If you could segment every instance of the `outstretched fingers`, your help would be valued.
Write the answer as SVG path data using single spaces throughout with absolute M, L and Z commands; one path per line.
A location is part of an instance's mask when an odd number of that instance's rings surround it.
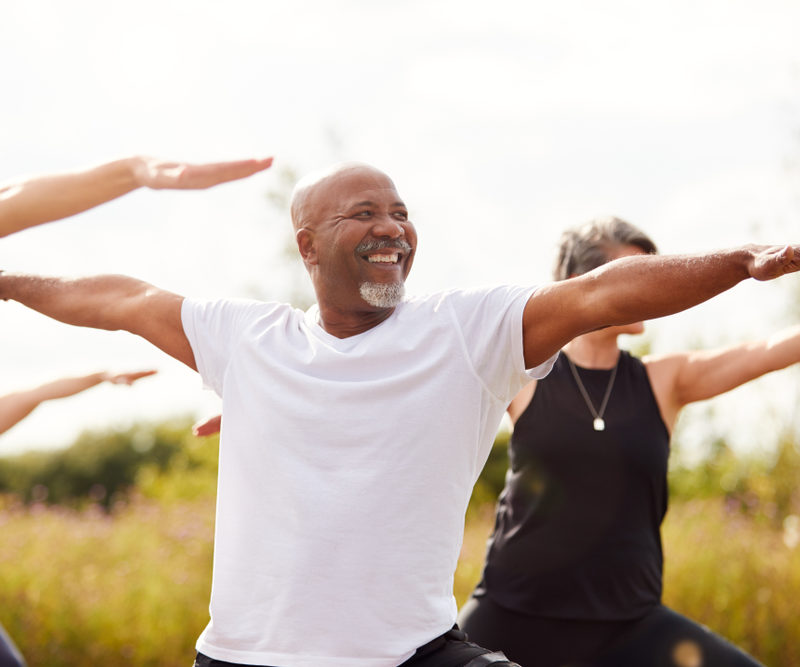
M 138 380 L 152 375 L 157 374 L 157 370 L 143 370 L 145 371 L 128 372 L 114 375 L 108 378 L 112 384 L 122 384 L 131 385 Z
M 193 164 L 169 162 L 148 158 L 144 160 L 138 174 L 141 184 L 152 189 L 204 189 L 227 182 L 248 177 L 270 167 L 273 161 L 272 157 L 258 159 L 252 159 L 204 164 Z
M 179 184 L 175 187 L 196 188 L 203 188 L 248 177 L 270 167 L 274 158 L 269 157 L 264 159 L 254 159 L 198 165 L 186 165 L 178 179 Z

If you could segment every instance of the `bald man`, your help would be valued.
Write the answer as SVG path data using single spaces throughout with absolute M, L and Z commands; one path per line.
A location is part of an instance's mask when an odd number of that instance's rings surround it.
M 56 319 L 76 325 L 136 333 L 200 373 L 205 383 L 221 394 L 223 406 L 211 619 L 198 641 L 195 666 L 248 665 L 284 667 L 445 667 L 512 664 L 502 655 L 469 643 L 456 628 L 452 582 L 461 544 L 465 509 L 505 408 L 517 392 L 532 379 L 546 376 L 559 349 L 576 335 L 605 326 L 630 323 L 673 313 L 704 301 L 748 278 L 767 280 L 800 269 L 800 246 L 744 247 L 690 256 L 637 256 L 620 259 L 575 279 L 538 287 L 501 286 L 407 298 L 403 288 L 417 249 L 417 234 L 391 178 L 364 164 L 344 164 L 304 179 L 294 191 L 291 210 L 297 245 L 316 292 L 317 304 L 304 313 L 284 304 L 251 301 L 187 299 L 128 277 L 108 276 L 71 280 L 15 274 L 0 274 L 0 298 L 12 299 Z

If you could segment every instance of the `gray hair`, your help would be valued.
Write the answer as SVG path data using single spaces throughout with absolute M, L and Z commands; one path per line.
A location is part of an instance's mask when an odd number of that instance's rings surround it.
M 639 248 L 647 254 L 654 254 L 658 252 L 655 244 L 643 231 L 631 224 L 617 217 L 611 216 L 592 220 L 580 226 L 568 229 L 562 234 L 553 271 L 554 280 L 561 280 L 590 271 L 610 261 L 612 253 L 621 246 L 632 245 Z

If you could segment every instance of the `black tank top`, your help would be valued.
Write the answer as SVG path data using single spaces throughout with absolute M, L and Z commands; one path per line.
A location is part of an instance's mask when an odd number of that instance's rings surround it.
M 663 563 L 660 526 L 667 508 L 667 463 L 669 452 L 669 433 L 662 419 L 643 362 L 622 351 L 616 378 L 604 415 L 606 430 L 595 432 L 591 415 L 562 352 L 549 375 L 538 382 L 532 401 L 516 423 L 510 446 L 510 469 L 498 505 L 495 529 L 489 543 L 484 573 L 475 595 L 489 595 L 496 603 L 514 611 L 553 618 L 619 620 L 637 618 L 661 601 Z M 596 409 L 608 386 L 611 370 L 577 369 Z

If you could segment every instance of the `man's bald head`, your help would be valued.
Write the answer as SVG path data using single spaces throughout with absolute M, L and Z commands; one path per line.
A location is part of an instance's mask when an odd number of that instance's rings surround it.
M 292 223 L 295 231 L 305 227 L 312 227 L 324 214 L 327 207 L 337 202 L 341 195 L 357 182 L 360 189 L 367 185 L 376 188 L 387 188 L 395 189 L 394 183 L 385 173 L 366 163 L 352 162 L 336 163 L 327 169 L 311 173 L 301 179 L 294 188 L 291 199 L 290 208 Z
M 361 323 L 363 315 L 374 324 L 376 315 L 385 316 L 402 298 L 404 281 L 412 265 L 416 244 L 416 232 L 408 217 L 408 212 L 391 179 L 381 171 L 364 163 L 343 163 L 306 177 L 296 186 L 291 199 L 291 212 L 298 249 L 311 278 L 321 310 L 326 307 L 340 318 L 343 313 Z

